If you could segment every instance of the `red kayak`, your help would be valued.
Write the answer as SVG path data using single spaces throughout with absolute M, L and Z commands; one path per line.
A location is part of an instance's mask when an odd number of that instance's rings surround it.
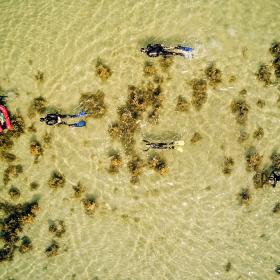
M 5 119 L 5 121 L 7 129 L 12 130 L 12 127 L 9 116 L 7 109 L 2 105 L 0 105 L 0 110 L 2 113 Z M 3 130 L 3 129 L 0 124 L 0 132 L 4 131 Z

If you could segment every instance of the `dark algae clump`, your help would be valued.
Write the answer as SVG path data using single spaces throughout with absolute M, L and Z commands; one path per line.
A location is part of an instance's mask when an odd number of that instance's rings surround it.
M 84 208 L 86 214 L 89 215 L 93 215 L 95 212 L 97 205 L 96 198 L 93 196 L 87 196 L 87 197 L 82 200 L 82 201 Z
M 231 104 L 231 110 L 234 115 L 235 113 L 237 123 L 240 124 L 245 124 L 248 118 L 249 106 L 244 99 L 235 99 L 237 100 L 233 100 Z
M 42 114 L 46 113 L 47 101 L 44 97 L 40 96 L 38 97 L 33 99 L 32 103 L 30 105 L 28 112 L 28 114 L 30 118 L 35 116 L 35 113 Z
M 19 247 L 19 252 L 23 254 L 29 252 L 33 248 L 31 240 L 28 236 L 23 236 L 21 239 L 21 243 Z
M 260 166 L 262 162 L 263 156 L 262 156 L 256 151 L 255 147 L 250 147 L 247 152 L 246 155 L 246 161 L 247 165 L 246 170 L 249 171 L 258 171 Z
M 247 204 L 249 201 L 251 196 L 248 188 L 243 188 L 238 195 L 240 203 L 243 204 Z
M 87 189 L 79 182 L 78 181 L 77 185 L 72 186 L 74 193 L 74 195 L 76 198 L 80 198 L 85 191 Z
M 202 140 L 202 137 L 200 133 L 199 132 L 195 132 L 192 137 L 190 141 L 192 144 L 196 144 L 198 142 Z
M 95 118 L 100 118 L 104 116 L 107 110 L 104 99 L 105 93 L 98 89 L 96 93 L 84 93 L 81 95 L 79 103 L 82 110 L 86 112 Z
M 264 82 L 265 86 L 267 86 L 271 84 L 271 75 L 270 68 L 269 66 L 265 64 L 261 64 L 259 67 L 258 72 L 256 74 L 257 79 L 260 81 Z
M 53 171 L 49 180 L 48 181 L 48 186 L 53 189 L 63 188 L 65 184 L 65 178 L 63 174 L 58 171 Z
M 177 102 L 175 110 L 179 112 L 188 112 L 190 108 L 190 104 L 188 100 L 184 97 L 181 95 L 180 94 L 177 98 Z
M 274 41 L 271 45 L 270 49 L 269 50 L 272 56 L 277 57 L 279 57 L 280 55 L 280 42 Z
M 231 265 L 232 267 L 231 262 L 227 262 L 227 264 L 225 266 L 225 271 L 228 272 L 231 270 Z
M 107 65 L 103 63 L 101 59 L 98 59 L 95 67 L 96 68 L 95 71 L 96 75 L 103 81 L 105 81 L 109 79 L 109 78 L 112 74 L 112 73 L 111 69 Z
M 272 166 L 273 170 L 280 171 L 280 153 L 273 153 L 271 156 Z
M 19 198 L 20 196 L 20 190 L 17 188 L 13 186 L 13 187 L 10 188 L 8 192 L 8 193 L 11 198 L 11 199 L 15 200 Z
M 159 154 L 155 154 L 149 158 L 148 163 L 149 167 L 151 168 L 155 171 L 161 175 L 164 175 L 168 173 L 168 168 L 166 160 L 161 156 Z
M 66 229 L 65 224 L 63 220 L 53 220 L 49 222 L 49 232 L 50 232 L 56 237 L 60 238 L 66 231 Z
M 30 152 L 34 157 L 34 162 L 37 163 L 40 156 L 41 157 L 43 154 L 44 150 L 41 144 L 38 140 L 34 139 L 32 139 L 30 145 Z
M 22 165 L 18 164 L 19 165 L 10 165 L 5 169 L 3 177 L 3 182 L 5 186 L 13 177 L 18 177 L 22 172 L 23 174 L 23 169 Z
M 46 257 L 50 257 L 58 255 L 59 246 L 57 242 L 54 240 L 52 240 L 50 245 L 45 249 L 45 254 L 48 256 Z
M 253 134 L 253 137 L 258 140 L 262 139 L 264 135 L 264 131 L 263 128 L 260 127 L 256 129 Z
M 128 169 L 131 175 L 131 183 L 136 183 L 139 181 L 139 177 L 143 172 L 143 170 L 145 166 L 144 162 L 139 156 L 135 155 L 134 155 L 128 163 L 128 165 L 127 163 Z
M 22 232 L 25 225 L 32 223 L 35 217 L 38 210 L 39 210 L 39 206 L 37 201 L 28 202 L 23 204 L 16 204 L 16 205 L 4 202 L 0 202 L 0 210 L 5 214 L 1 221 L 1 231 L 0 238 L 5 245 L 0 249 L 0 262 L 6 260 L 11 260 L 13 256 L 15 251 L 18 247 L 17 243 L 20 241 L 20 236 L 19 236 Z M 27 246 L 26 237 L 22 237 L 21 244 L 19 248 L 20 252 L 26 251 L 22 246 Z
M 261 99 L 258 99 L 256 104 L 259 108 L 263 108 L 265 105 L 265 100 Z
M 8 152 L 2 151 L 0 155 L 0 158 L 4 160 L 9 163 L 10 163 L 16 160 L 16 155 L 13 154 Z
M 268 183 L 268 179 L 269 175 L 263 170 L 262 171 L 258 171 L 254 174 L 253 179 L 254 186 L 257 188 L 261 188 L 266 184 Z
M 145 62 L 143 70 L 144 74 L 144 75 L 148 76 L 152 76 L 156 74 L 157 74 L 158 71 L 156 67 L 153 62 L 148 61 L 146 62 Z
M 205 73 L 206 77 L 210 83 L 210 85 L 214 86 L 214 87 L 218 84 L 222 82 L 222 73 L 220 69 L 218 69 L 214 63 L 212 63 L 205 69 Z
M 45 78 L 45 76 L 43 72 L 38 70 L 36 74 L 34 76 L 35 80 L 40 81 L 38 82 L 43 82 Z
M 30 183 L 30 189 L 33 190 L 37 190 L 39 188 L 39 184 L 36 182 L 34 181 Z
M 120 154 L 117 153 L 110 156 L 110 161 L 109 172 L 112 173 L 118 173 L 123 163 L 122 164 L 122 159 L 120 155 Z
M 192 85 L 193 92 L 192 95 L 192 104 L 197 111 L 199 111 L 206 102 L 207 100 L 207 82 L 203 79 L 194 79 L 191 81 Z
M 277 202 L 274 206 L 272 210 L 273 213 L 279 213 L 280 211 L 280 202 Z
M 234 161 L 232 157 L 226 157 L 224 158 L 223 167 L 223 173 L 227 175 L 229 175 L 233 172 L 232 171 L 234 165 Z

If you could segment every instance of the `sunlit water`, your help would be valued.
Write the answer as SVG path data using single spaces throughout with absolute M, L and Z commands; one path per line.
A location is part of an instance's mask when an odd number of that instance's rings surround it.
M 280 263 L 280 216 L 271 212 L 279 197 L 279 188 L 254 189 L 251 173 L 246 170 L 245 152 L 253 145 L 263 157 L 264 164 L 270 164 L 269 157 L 273 151 L 279 151 L 279 111 L 277 86 L 264 87 L 254 74 L 261 62 L 269 63 L 272 59 L 268 50 L 272 42 L 280 38 L 280 4 L 278 0 L 260 1 L 181 1 L 52 1 L 33 0 L 29 1 L 0 1 L 0 84 L 3 89 L 18 92 L 19 96 L 9 100 L 9 107 L 14 111 L 19 110 L 24 117 L 27 127 L 35 121 L 36 133 L 26 131 L 12 148 L 25 172 L 6 186 L 1 184 L 1 199 L 10 200 L 7 192 L 11 185 L 17 186 L 22 193 L 18 202 L 22 203 L 37 195 L 39 199 L 40 211 L 32 224 L 26 226 L 23 233 L 31 238 L 34 249 L 25 254 L 15 253 L 13 261 L 0 263 L 0 279 L 89 279 L 93 280 L 114 279 L 279 279 L 273 268 Z M 196 49 L 195 59 L 189 60 L 177 57 L 167 73 L 163 73 L 165 80 L 163 87 L 164 101 L 158 125 L 152 125 L 143 119 L 135 136 L 138 153 L 146 160 L 149 154 L 143 152 L 142 139 L 151 134 L 163 139 L 165 134 L 171 134 L 185 141 L 184 152 L 166 151 L 161 152 L 168 162 L 169 174 L 162 176 L 147 168 L 136 185 L 131 184 L 126 164 L 128 160 L 120 144 L 112 141 L 107 131 L 110 123 L 117 119 L 117 108 L 125 103 L 128 85 L 139 85 L 144 78 L 143 67 L 148 58 L 138 50 L 149 42 L 190 45 Z M 34 97 L 43 96 L 48 100 L 48 105 L 70 113 L 77 112 L 81 93 L 98 91 L 103 89 L 108 110 L 103 118 L 89 120 L 86 128 L 48 127 L 38 121 L 39 115 L 32 119 L 27 116 L 29 106 Z M 194 78 L 203 78 L 205 67 L 214 61 L 223 74 L 223 82 L 215 89 L 209 85 L 207 102 L 198 113 L 193 107 L 188 113 L 175 112 L 177 96 L 181 94 L 190 100 L 192 92 L 189 82 Z M 231 112 L 230 104 L 242 89 L 247 89 L 246 101 L 250 106 L 247 124 L 244 129 L 251 135 L 243 144 L 238 142 L 240 128 Z M 97 196 L 98 206 L 94 216 L 86 216 L 80 199 L 74 198 L 72 186 L 80 181 L 86 188 L 86 193 Z M 52 132 L 52 143 L 35 165 L 29 149 L 30 139 L 35 136 L 40 142 L 46 132 Z M 108 154 L 111 149 L 119 149 L 125 163 L 117 175 L 108 174 L 109 161 Z M 51 173 L 56 168 L 67 177 L 64 189 L 52 190 L 46 185 Z M 99 57 L 111 68 L 113 75 L 103 83 L 95 74 L 95 64 Z M 61 219 L 66 223 L 66 234 L 55 239 L 48 229 L 48 220 Z M 237 194 L 247 186 L 251 192 L 251 203 L 241 206 Z M 54 238 L 60 247 L 57 257 L 47 257 L 44 251 Z M 235 163 L 231 175 L 223 175 L 224 156 L 231 156 Z M 264 128 L 264 136 L 260 141 L 251 136 L 258 126 Z M 202 140 L 192 145 L 190 140 L 195 132 L 200 132 Z M 44 82 L 36 81 L 35 76 L 38 70 L 44 73 Z M 37 190 L 31 191 L 29 185 L 33 180 L 41 184 Z M 260 97 L 267 104 L 261 109 L 255 104 Z M 3 162 L 0 169 L 2 174 L 8 163 Z M 231 269 L 226 272 L 225 265 L 231 262 Z M 228 82 L 233 74 L 237 81 Z M 157 64 L 159 59 L 150 59 Z

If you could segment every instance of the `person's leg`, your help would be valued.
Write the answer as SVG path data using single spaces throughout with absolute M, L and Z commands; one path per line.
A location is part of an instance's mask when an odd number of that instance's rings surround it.
M 76 118 L 84 116 L 85 116 L 89 115 L 85 112 L 83 111 L 77 114 L 70 115 L 66 115 L 67 117 L 72 118 Z
M 70 124 L 66 124 L 70 127 L 82 127 L 86 126 L 86 122 L 82 120 L 76 123 Z

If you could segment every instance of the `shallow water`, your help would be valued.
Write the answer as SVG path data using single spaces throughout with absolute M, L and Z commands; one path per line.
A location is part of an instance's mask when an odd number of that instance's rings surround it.
M 272 42 L 280 39 L 280 2 L 276 0 L 260 1 L 169 1 L 32 1 L 0 1 L 0 84 L 3 89 L 19 93 L 17 97 L 10 99 L 8 105 L 13 112 L 19 110 L 23 116 L 27 127 L 35 122 L 36 133 L 28 131 L 17 140 L 12 152 L 18 156 L 17 163 L 23 165 L 24 173 L 5 186 L 1 184 L 1 198 L 10 201 L 7 191 L 13 184 L 21 190 L 20 204 L 38 196 L 40 209 L 33 223 L 24 227 L 23 233 L 31 238 L 34 249 L 25 254 L 15 253 L 13 261 L 0 263 L 0 279 L 182 279 L 279 279 L 273 268 L 279 263 L 279 216 L 271 212 L 279 197 L 279 188 L 254 189 L 252 178 L 254 173 L 246 171 L 245 152 L 253 145 L 263 157 L 263 165 L 269 164 L 272 151 L 279 151 L 279 89 L 276 85 L 265 87 L 254 76 L 260 62 L 269 63 L 272 58 L 268 50 Z M 111 139 L 107 131 L 110 124 L 117 119 L 117 108 L 125 103 L 128 85 L 138 85 L 144 80 L 143 67 L 148 58 L 139 52 L 139 48 L 148 43 L 156 41 L 171 44 L 181 43 L 193 46 L 197 51 L 193 61 L 177 57 L 164 77 L 163 90 L 164 100 L 158 125 L 152 125 L 144 118 L 140 124 L 141 129 L 135 135 L 137 151 L 145 161 L 151 153 L 144 153 L 141 141 L 150 135 L 164 140 L 172 135 L 185 141 L 184 151 L 161 151 L 168 163 L 169 173 L 162 176 L 147 168 L 136 185 L 131 184 L 126 164 L 129 159 L 118 142 Z M 34 97 L 43 96 L 48 100 L 48 106 L 72 113 L 78 111 L 81 92 L 93 92 L 103 89 L 108 110 L 103 118 L 89 120 L 86 128 L 46 127 L 38 121 L 39 115 L 32 119 L 28 118 L 28 108 Z M 192 91 L 190 80 L 204 77 L 204 70 L 210 62 L 215 62 L 223 74 L 223 81 L 215 88 L 208 86 L 208 100 L 198 112 L 192 107 L 188 113 L 175 112 L 176 98 L 180 94 L 191 100 Z M 240 126 L 231 112 L 230 104 L 243 88 L 247 90 L 246 101 L 250 107 L 246 126 Z M 93 216 L 86 215 L 80 199 L 74 198 L 72 186 L 80 181 L 86 188 L 86 193 L 97 197 L 98 206 Z M 41 142 L 45 132 L 52 133 L 52 142 L 36 165 L 29 150 L 30 139 L 35 136 Z M 108 172 L 109 162 L 108 154 L 112 148 L 120 151 L 125 163 L 118 174 L 113 175 Z M 66 176 L 66 183 L 63 189 L 51 190 L 47 183 L 51 173 L 56 168 Z M 110 67 L 113 74 L 105 83 L 95 75 L 95 64 L 99 57 Z M 66 234 L 55 239 L 48 229 L 48 221 L 61 218 L 66 224 Z M 57 256 L 47 257 L 44 251 L 53 239 L 57 240 L 60 248 Z M 231 176 L 222 173 L 224 156 L 230 156 L 235 160 Z M 247 186 L 251 192 L 251 202 L 241 206 L 237 194 Z M 251 135 L 244 143 L 237 142 L 241 127 Z M 260 141 L 252 137 L 257 127 L 264 128 L 264 136 Z M 200 132 L 202 140 L 194 144 L 189 141 L 195 132 Z M 41 184 L 37 190 L 31 191 L 29 185 L 33 180 Z M 38 71 L 44 72 L 44 81 L 37 81 L 34 77 Z M 255 104 L 260 98 L 266 101 L 263 109 Z M 8 164 L 3 162 L 0 169 L 1 177 Z M 231 270 L 225 271 L 225 265 L 231 262 Z M 236 81 L 228 82 L 232 75 L 236 76 Z M 158 59 L 149 59 L 158 65 Z

